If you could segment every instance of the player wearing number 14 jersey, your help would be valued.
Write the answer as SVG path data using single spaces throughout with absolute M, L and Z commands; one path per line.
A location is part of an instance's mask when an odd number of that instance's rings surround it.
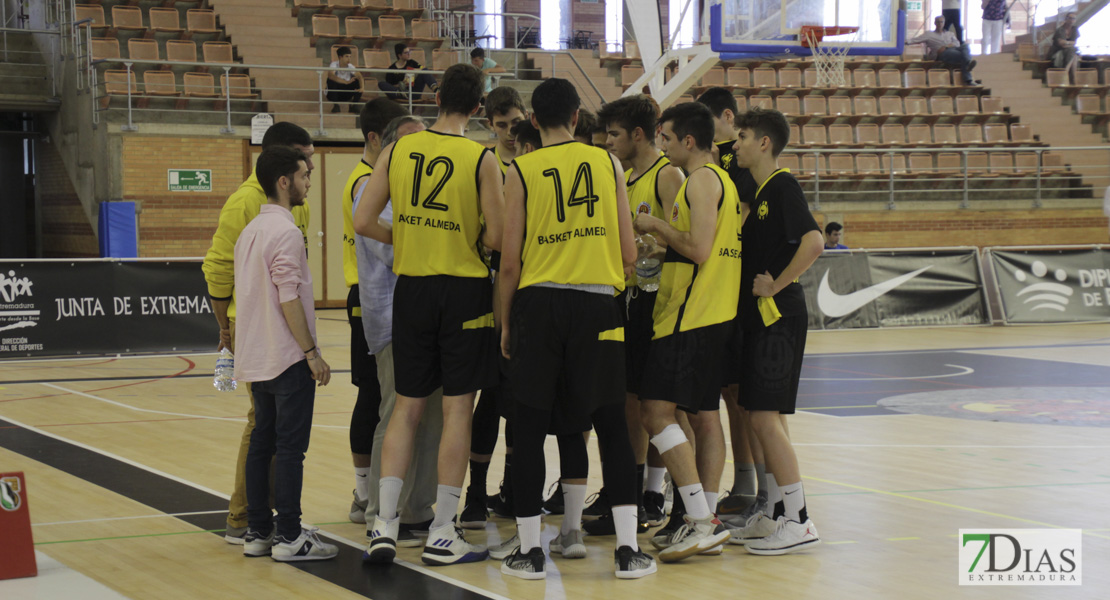
M 482 73 L 468 64 L 456 64 L 446 71 L 435 99 L 440 110 L 436 123 L 426 131 L 409 135 L 383 150 L 355 216 L 356 232 L 394 246 L 394 271 L 398 276 L 394 297 L 393 333 L 396 403 L 383 443 L 378 515 L 370 531 L 371 540 L 364 558 L 371 562 L 393 562 L 400 523 L 397 508 L 404 475 L 411 460 L 414 434 L 428 395 L 442 386 L 444 423 L 440 446 L 436 510 L 422 558 L 426 564 L 441 565 L 485 559 L 486 548 L 469 544 L 453 526 L 466 469 L 475 391 L 496 383 L 496 345 L 491 307 L 492 291 L 487 269 L 477 252 L 478 241 L 493 249 L 501 248 L 502 177 L 493 155 L 480 145 L 463 137 L 468 118 L 478 111 L 482 88 Z M 377 220 L 389 198 L 393 206 L 392 227 L 384 226 Z M 487 227 L 479 226 L 483 216 Z

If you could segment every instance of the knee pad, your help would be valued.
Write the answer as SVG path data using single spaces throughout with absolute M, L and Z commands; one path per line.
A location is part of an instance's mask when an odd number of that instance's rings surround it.
M 656 448 L 660 455 L 687 441 L 685 434 L 678 424 L 670 424 L 658 434 L 652 437 L 650 441 Z

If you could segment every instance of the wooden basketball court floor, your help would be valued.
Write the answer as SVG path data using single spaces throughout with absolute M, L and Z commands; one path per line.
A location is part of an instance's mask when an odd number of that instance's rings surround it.
M 587 538 L 590 555 L 584 560 L 548 559 L 548 580 L 539 583 L 501 577 L 497 562 L 429 569 L 419 563 L 419 549 L 400 549 L 402 563 L 386 567 L 361 564 L 365 527 L 347 522 L 352 484 L 347 429 L 355 394 L 347 374 L 349 329 L 340 311 L 320 311 L 319 331 L 326 358 L 339 373 L 317 395 L 312 443 L 306 460 L 303 496 L 304 522 L 317 525 L 342 548 L 338 560 L 298 566 L 246 558 L 220 538 L 247 401 L 243 393 L 217 393 L 210 384 L 215 355 L 108 357 L 0 362 L 0 471 L 25 471 L 36 550 L 127 598 L 534 598 L 573 599 L 726 597 L 843 598 L 1104 598 L 1110 596 L 1110 437 L 1110 324 L 811 332 L 797 415 L 790 418 L 811 514 L 824 543 L 798 555 L 759 558 L 731 545 L 721 557 L 694 557 L 641 580 L 617 581 L 612 574 L 612 538 Z M 958 530 L 962 528 L 1082 528 L 1084 577 L 1082 587 L 958 587 Z M 87 597 L 88 587 L 61 592 L 0 581 L 0 598 Z M 511 522 L 493 519 L 484 531 L 467 534 L 472 541 L 495 543 L 512 534 Z M 553 440 L 548 440 L 548 482 L 558 475 Z M 560 516 L 545 518 L 544 545 L 556 534 Z M 591 492 L 601 486 L 595 448 L 592 443 Z M 490 471 L 491 492 L 502 469 L 500 444 Z M 731 460 L 721 486 L 731 484 Z

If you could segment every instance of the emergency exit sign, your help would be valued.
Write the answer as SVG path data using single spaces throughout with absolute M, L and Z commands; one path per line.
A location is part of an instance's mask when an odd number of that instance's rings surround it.
M 906 6 L 906 11 L 922 11 L 922 0 L 908 0 Z
M 205 169 L 201 170 L 195 169 L 168 169 L 168 190 L 174 192 L 178 191 L 187 192 L 212 192 L 212 171 Z

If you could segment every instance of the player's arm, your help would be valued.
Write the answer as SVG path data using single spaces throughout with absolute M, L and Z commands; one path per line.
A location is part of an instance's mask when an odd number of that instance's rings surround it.
M 637 251 L 635 239 L 635 233 L 633 229 L 631 213 L 625 207 L 629 206 L 626 183 L 623 176 L 619 161 L 614 155 L 609 154 L 614 169 L 616 188 L 616 195 L 619 235 L 622 259 L 624 269 L 628 275 L 637 258 Z
M 492 250 L 502 250 L 503 223 L 505 210 L 505 203 L 503 193 L 501 170 L 493 153 L 486 151 L 483 155 L 479 169 L 479 199 L 482 212 L 485 218 L 486 226 L 481 240 L 484 245 Z
M 778 277 L 772 277 L 769 272 L 756 276 L 753 291 L 753 295 L 769 297 L 773 296 L 797 279 L 813 264 L 822 253 L 824 248 L 824 239 L 822 233 L 818 230 L 809 230 L 800 240 L 799 247 L 791 261 Z
M 362 198 L 353 216 L 353 223 L 356 233 L 383 243 L 393 244 L 392 228 L 386 226 L 379 222 L 379 218 L 389 198 L 390 188 L 388 173 L 391 155 L 394 145 L 390 144 L 380 155 L 364 191 Z
M 716 225 L 717 207 L 723 193 L 720 180 L 713 172 L 706 169 L 699 169 L 692 174 L 686 188 L 686 197 L 690 207 L 690 231 L 684 232 L 678 230 L 668 223 L 649 215 L 639 215 L 636 220 L 637 229 L 649 233 L 657 233 L 665 239 L 669 247 L 698 264 L 704 263 L 711 255 Z
M 501 321 L 501 353 L 509 359 L 509 318 L 513 297 L 519 285 L 521 273 L 521 257 L 525 224 L 524 188 L 515 162 L 506 172 L 504 191 L 504 223 L 503 236 L 500 244 L 501 248 L 500 270 L 498 274 L 498 292 L 500 299 Z
M 246 203 L 232 195 L 221 211 L 216 232 L 202 264 L 203 271 L 212 303 L 213 313 L 218 323 L 220 340 L 216 351 L 226 348 L 231 349 L 230 322 L 228 312 L 234 289 L 234 246 L 246 224 L 255 216 L 246 209 Z
M 674 201 L 680 190 L 685 177 L 682 171 L 673 165 L 668 165 L 659 170 L 657 177 L 657 186 L 661 201 L 663 212 L 664 217 L 671 215 L 673 209 Z M 661 245 L 666 246 L 665 240 L 659 239 Z

